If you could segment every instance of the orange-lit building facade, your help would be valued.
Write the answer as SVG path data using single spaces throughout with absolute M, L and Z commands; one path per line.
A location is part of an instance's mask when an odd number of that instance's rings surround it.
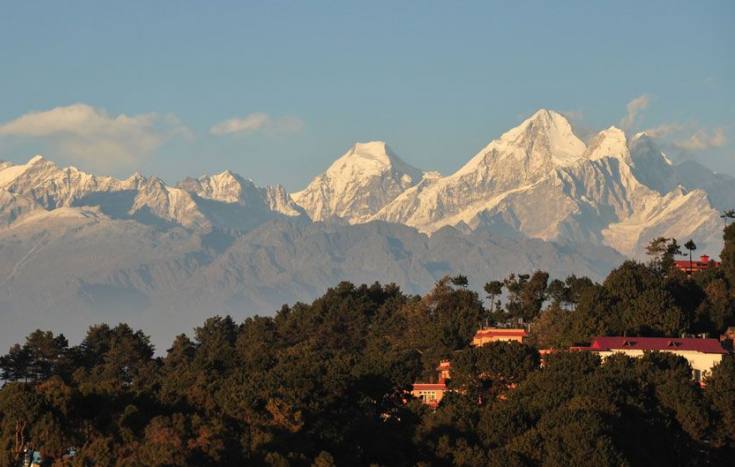
M 721 263 L 713 260 L 707 255 L 703 255 L 698 259 L 694 259 L 691 263 L 688 259 L 686 260 L 675 260 L 675 267 L 680 270 L 688 274 L 694 273 L 707 270 L 711 268 L 715 268 L 719 267 Z
M 439 379 L 437 383 L 414 383 L 411 392 L 412 396 L 421 400 L 424 404 L 435 407 L 440 403 L 448 389 L 447 388 L 446 382 L 450 377 L 451 364 L 449 360 L 442 360 L 436 370 L 437 370 Z
M 497 328 L 483 328 L 477 331 L 472 341 L 472 346 L 479 347 L 494 342 L 506 341 L 505 342 L 513 341 L 521 343 L 525 340 L 528 335 L 527 330 L 520 328 L 515 329 Z
M 451 364 L 449 360 L 442 360 L 437 368 L 437 372 L 439 373 L 439 381 L 445 381 L 450 379 Z
M 425 404 L 434 407 L 438 406 L 448 390 L 446 383 L 450 378 L 451 364 L 449 360 L 442 360 L 436 369 L 438 374 L 438 381 L 435 383 L 431 382 L 423 383 L 414 383 L 411 392 L 412 396 L 419 399 Z M 517 342 L 522 343 L 526 338 L 528 334 L 526 330 L 521 328 L 514 329 L 502 328 L 482 328 L 476 332 L 471 345 L 477 347 L 485 345 L 494 342 Z
M 420 399 L 425 404 L 436 408 L 443 398 L 447 390 L 446 383 L 441 382 L 439 383 L 414 383 L 411 393 L 413 397 Z

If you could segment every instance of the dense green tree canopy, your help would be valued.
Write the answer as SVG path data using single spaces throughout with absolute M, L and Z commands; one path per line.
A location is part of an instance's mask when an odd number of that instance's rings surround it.
M 227 315 L 208 318 L 189 335 L 179 335 L 159 358 L 145 333 L 125 325 L 92 325 L 80 345 L 70 346 L 64 336 L 38 329 L 0 358 L 0 375 L 6 382 L 0 391 L 0 466 L 16 466 L 23 446 L 35 447 L 61 465 L 68 448 L 76 447 L 75 465 L 290 465 L 299 466 L 364 465 L 549 465 L 726 465 L 735 457 L 735 364 L 732 356 L 725 357 L 708 378 L 704 389 L 694 383 L 687 361 L 669 354 L 650 353 L 639 359 L 613 355 L 603 363 L 595 353 L 560 351 L 546 355 L 542 365 L 539 350 L 585 344 L 595 335 L 675 335 L 702 331 L 717 337 L 735 322 L 735 223 L 726 228 L 722 268 L 685 276 L 670 266 L 679 243 L 665 238 L 652 243 L 649 264 L 628 261 L 615 270 L 600 284 L 583 277 L 551 278 L 544 271 L 515 275 L 485 284 L 488 307 L 462 274 L 442 279 L 423 297 L 406 295 L 395 285 L 340 283 L 310 304 L 286 305 L 272 317 L 251 317 L 239 323 Z M 437 381 L 436 367 L 442 359 L 452 360 L 450 391 L 435 410 L 420 403 L 408 394 L 413 381 Z M 476 330 L 485 324 L 514 325 L 530 323 L 531 337 L 525 344 L 501 342 L 476 348 L 469 345 Z

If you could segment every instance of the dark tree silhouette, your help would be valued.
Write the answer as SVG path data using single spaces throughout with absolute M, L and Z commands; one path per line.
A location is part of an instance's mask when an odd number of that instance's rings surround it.
M 91 326 L 81 344 L 71 347 L 64 337 L 51 331 L 35 331 L 0 359 L 0 467 L 18 465 L 20 451 L 27 445 L 42 451 L 49 465 L 297 465 L 430 465 L 453 466 L 508 465 L 730 465 L 735 455 L 735 362 L 730 354 L 706 377 L 704 390 L 692 380 L 691 369 L 685 359 L 661 351 L 635 358 L 617 355 L 603 359 L 593 352 L 565 351 L 569 346 L 586 345 L 594 335 L 678 335 L 682 332 L 708 332 L 718 335 L 735 324 L 735 222 L 726 227 L 721 266 L 687 277 L 666 268 L 679 246 L 673 239 L 657 239 L 651 244 L 652 262 L 626 261 L 599 284 L 586 277 L 550 278 L 545 271 L 516 275 L 484 285 L 495 316 L 530 321 L 529 342 L 498 342 L 476 348 L 470 343 L 488 309 L 475 291 L 468 287 L 466 276 L 443 277 L 425 296 L 406 295 L 395 285 L 340 283 L 310 304 L 285 305 L 272 316 L 252 316 L 239 323 L 229 316 L 208 318 L 190 336 L 178 335 L 163 356 L 156 356 L 147 335 L 124 324 Z M 449 390 L 436 408 L 424 405 L 409 394 L 413 381 L 436 381 L 439 362 L 451 359 Z M 496 306 L 503 291 L 508 294 L 504 311 Z M 77 446 L 75 459 L 64 459 L 70 446 Z M 558 349 L 545 355 L 542 366 L 540 348 Z
M 693 251 L 697 249 L 695 242 L 691 239 L 685 243 L 684 246 L 688 251 L 689 261 L 689 274 L 690 276 L 693 272 L 693 260 L 692 255 Z
M 496 308 L 496 303 L 497 297 L 501 296 L 504 285 L 502 281 L 491 281 L 484 284 L 484 289 L 490 302 L 490 313 L 493 314 L 497 311 Z
M 726 226 L 728 225 L 730 220 L 735 218 L 735 209 L 727 209 L 729 210 L 724 210 L 720 216 L 720 217 L 724 219 L 725 221 Z

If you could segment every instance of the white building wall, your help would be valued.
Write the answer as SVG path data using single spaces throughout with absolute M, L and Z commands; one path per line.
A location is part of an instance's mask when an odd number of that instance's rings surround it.
M 699 371 L 703 379 L 711 373 L 712 368 L 722 360 L 723 354 L 712 354 L 695 351 L 681 350 L 658 350 L 662 352 L 670 353 L 684 357 L 689 363 L 693 370 Z M 645 351 L 637 349 L 614 349 L 609 351 L 598 351 L 603 359 L 616 353 L 621 353 L 631 357 L 642 357 Z

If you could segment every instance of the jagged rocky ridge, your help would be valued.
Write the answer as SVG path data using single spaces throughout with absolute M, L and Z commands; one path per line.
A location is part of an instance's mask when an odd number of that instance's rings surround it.
M 155 342 L 170 342 L 173 335 L 201 322 L 202 317 L 218 313 L 246 314 L 271 312 L 282 304 L 311 299 L 341 280 L 361 282 L 394 281 L 410 292 L 423 293 L 444 274 L 466 273 L 475 287 L 508 274 L 543 269 L 558 277 L 573 273 L 600 279 L 627 256 L 638 256 L 651 237 L 695 238 L 701 252 L 718 253 L 722 226 L 718 211 L 733 206 L 735 197 L 733 178 L 716 174 L 694 163 L 673 165 L 644 133 L 630 137 L 612 126 L 586 143 L 576 137 L 566 118 L 544 109 L 489 144 L 454 174 L 443 176 L 435 172 L 423 172 L 402 161 L 383 142 L 357 143 L 303 190 L 290 196 L 282 186 L 262 187 L 230 171 L 168 185 L 158 178 L 136 174 L 126 179 L 92 175 L 71 167 L 63 169 L 38 155 L 23 165 L 0 162 L 0 347 L 10 345 L 36 327 L 61 329 L 72 339 L 82 334 L 89 323 L 125 321 L 152 330 Z

